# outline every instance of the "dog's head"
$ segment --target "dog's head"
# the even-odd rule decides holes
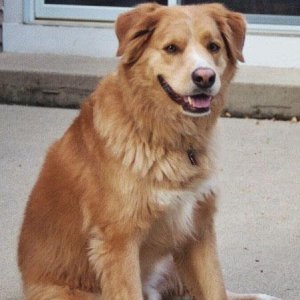
[[[155,97],[154,101],[166,101],[162,105],[167,105],[169,109],[179,111],[192,116],[201,116],[209,114],[211,110],[211,104],[223,88],[233,76],[237,60],[244,61],[242,52],[246,27],[244,19],[240,14],[230,11],[220,4],[210,4],[190,6],[179,6],[170,8],[156,4],[143,4],[119,17],[116,23],[116,32],[119,42],[118,56],[122,56],[121,63],[129,73],[133,74],[136,81],[138,75],[141,88],[149,87],[162,93],[159,97]]]

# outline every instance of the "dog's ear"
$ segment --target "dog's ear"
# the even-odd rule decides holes
[[[222,5],[216,5],[217,9],[213,10],[213,17],[215,18],[221,32],[226,48],[229,59],[234,62],[237,60],[244,62],[243,52],[243,48],[245,39],[246,31],[246,22],[244,17],[239,13],[233,12],[227,9]]]
[[[234,59],[236,59],[244,63],[243,50],[246,32],[246,23],[244,18],[241,14],[233,12],[229,12],[227,16],[227,26],[225,26],[223,32],[222,30],[223,37],[225,41],[226,47],[230,57]]]
[[[147,4],[142,4],[138,6],[134,9],[128,12],[121,14],[118,18],[115,25],[115,29],[117,37],[119,41],[119,47],[117,52],[117,56],[122,56],[123,63],[127,64],[131,64],[135,62],[139,58],[143,51],[147,42],[150,38],[155,29],[155,27],[158,21],[158,17],[156,14],[156,10],[161,6],[155,3],[149,3]]]

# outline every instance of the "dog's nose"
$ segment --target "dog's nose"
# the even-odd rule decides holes
[[[193,82],[198,86],[196,87],[205,88],[210,88],[215,82],[216,77],[216,73],[212,69],[208,68],[197,68],[192,74],[192,78]]]

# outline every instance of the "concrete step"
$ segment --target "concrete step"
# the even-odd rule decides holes
[[[109,59],[62,55],[28,54],[0,53],[0,103],[4,103],[58,107],[78,107],[84,99],[96,86],[103,76],[114,70],[117,64],[117,59]],[[245,116],[261,118],[270,118],[275,117],[283,119],[288,119],[295,116],[300,118],[300,69],[257,67],[241,65],[230,89],[228,100],[225,110],[233,116]]]

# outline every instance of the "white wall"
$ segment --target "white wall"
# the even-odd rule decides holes
[[[114,34],[113,24],[64,23],[66,25],[53,26],[53,21],[28,24],[23,24],[23,0],[5,0],[5,12],[3,28],[4,51],[10,52],[29,53],[48,53],[104,57],[114,57],[117,47],[117,40]],[[250,27],[249,33],[247,35],[244,54],[245,54],[246,64],[253,65],[279,67],[300,68],[300,26],[298,27],[280,27],[280,33],[274,32],[274,27],[262,29],[254,29]]]

